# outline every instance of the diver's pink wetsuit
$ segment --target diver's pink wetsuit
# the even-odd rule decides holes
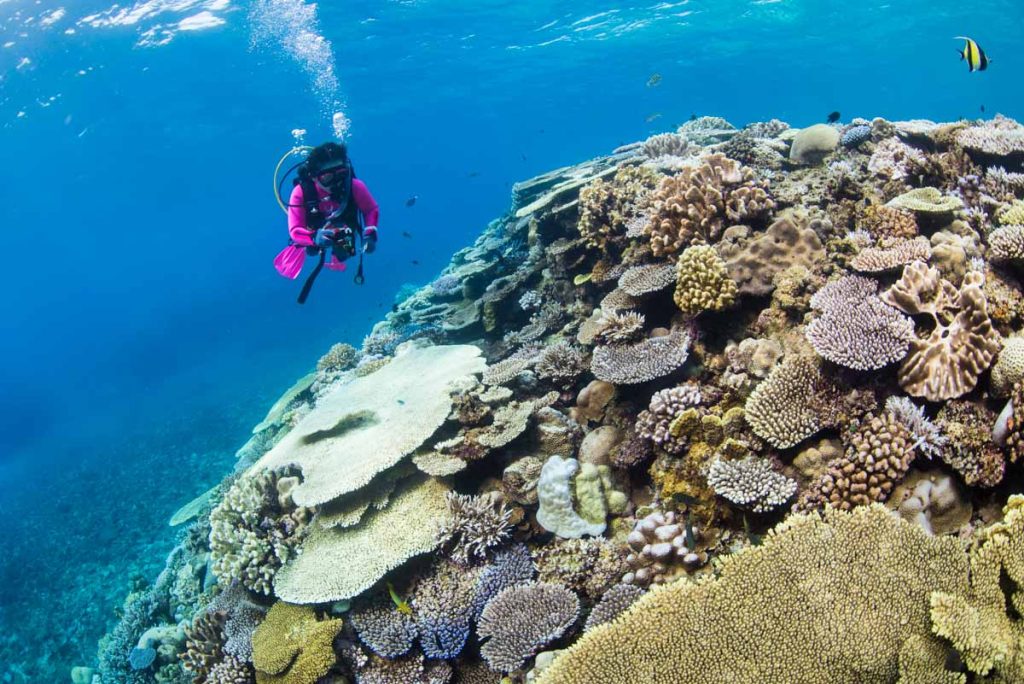
[[[314,232],[306,227],[303,191],[301,185],[296,185],[290,197],[288,211],[288,230],[293,243],[280,252],[274,260],[275,267],[282,276],[295,279],[301,271],[306,255],[305,247],[314,245]],[[379,208],[364,182],[358,179],[352,179],[352,198],[363,217],[366,228],[377,228],[379,216]],[[320,202],[319,208],[326,216],[338,209],[339,204],[330,199],[329,194],[319,183],[315,183]],[[332,254],[326,267],[340,271],[345,270],[346,264],[340,261]],[[359,226],[349,226],[354,230],[359,230]]]

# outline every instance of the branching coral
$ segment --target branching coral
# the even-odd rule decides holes
[[[453,559],[458,563],[467,564],[471,561],[484,558],[489,551],[505,542],[509,538],[511,531],[511,510],[507,508],[500,497],[488,495],[470,496],[449,492],[447,496],[449,517],[439,532],[439,540],[442,546],[448,546]]]
[[[969,671],[994,683],[1010,683],[1024,680],[1024,622],[1019,618],[1024,599],[1024,497],[1015,495],[1010,497],[1004,513],[1004,519],[983,531],[971,553],[970,592],[966,593],[937,590],[930,595],[931,616],[934,632],[950,642],[960,655]]]
[[[988,239],[989,244],[988,251],[989,258],[995,262],[1019,262],[1024,261],[1024,225],[1005,225],[996,229],[989,234]]]
[[[590,247],[605,250],[623,238],[627,221],[642,210],[650,193],[657,184],[659,179],[657,174],[649,169],[635,166],[623,166],[615,174],[611,182],[599,178],[586,186],[579,192],[580,216],[577,225],[580,234]]]
[[[282,506],[277,493],[277,486],[280,479],[291,471],[263,471],[238,479],[211,514],[210,548],[213,571],[222,582],[238,581],[257,593],[270,594],[272,581],[280,567],[292,557],[305,532],[310,513],[308,509],[291,505]],[[286,498],[284,504],[292,504]]]
[[[717,460],[711,465],[707,478],[708,484],[720,496],[741,507],[747,508],[756,513],[768,512],[781,506],[796,493],[797,483],[784,475],[775,471],[767,460],[754,457],[749,457],[738,461]]]
[[[652,136],[643,142],[641,149],[644,155],[650,158],[655,158],[664,156],[685,157],[698,146],[692,145],[686,137],[675,133],[664,133]]]
[[[418,634],[414,620],[408,613],[398,610],[391,598],[385,595],[379,595],[364,605],[353,609],[350,613],[351,624],[361,642],[376,654],[386,658],[394,658],[404,655],[411,649]]]
[[[591,370],[598,379],[614,384],[637,384],[668,375],[682,366],[689,355],[690,336],[687,332],[674,331],[669,335],[652,338],[630,345],[612,345],[597,347],[594,351],[591,362]]]
[[[718,578],[700,583],[677,582],[646,594],[614,622],[590,630],[544,671],[537,684],[586,684],[590,682],[615,682],[619,684],[667,684],[684,681],[752,683],[771,682],[857,682],[876,684],[896,681],[911,638],[931,640],[927,598],[934,590],[959,594],[967,588],[967,559],[954,539],[931,537],[878,506],[847,513],[829,510],[823,515],[795,516],[768,536],[762,544],[725,558]],[[943,682],[943,649],[936,661],[928,661],[930,677],[917,682]]]
[[[944,435],[939,427],[925,416],[923,407],[916,406],[908,397],[894,397],[887,399],[885,409],[889,413],[909,431],[914,441],[914,448],[929,458],[942,456],[949,441],[948,437]]]
[[[481,653],[493,670],[501,672],[510,672],[518,669],[543,646],[558,638],[577,621],[580,606],[578,597],[571,591],[559,585],[544,583],[535,584],[531,583],[505,589],[489,602],[482,613],[477,628],[480,637],[485,640],[481,648]]]
[[[843,457],[830,463],[827,470],[815,484],[803,493],[797,507],[805,510],[827,504],[843,510],[885,500],[906,473],[914,457],[912,435],[892,414],[884,414],[870,419],[853,432],[846,452]]]
[[[654,443],[669,451],[678,453],[686,446],[685,440],[678,440],[672,437],[669,428],[673,420],[685,410],[701,404],[701,396],[699,388],[696,384],[689,383],[675,387],[660,390],[652,396],[648,409],[638,415],[636,425],[637,435]]]
[[[737,284],[730,279],[725,264],[712,246],[691,246],[684,251],[677,261],[677,276],[674,297],[675,302],[684,313],[697,314],[706,311],[718,311],[727,308],[733,304],[737,291]]]
[[[774,209],[774,203],[765,190],[766,184],[756,181],[753,171],[722,155],[711,155],[698,167],[686,167],[677,175],[664,178],[651,197],[652,215],[643,233],[649,238],[653,253],[657,256],[674,253],[693,243],[711,243],[719,237],[724,221],[739,222],[760,217]]]
[[[813,320],[806,329],[806,337],[819,355],[835,363],[859,370],[877,369],[901,359],[906,355],[910,343],[914,338],[914,329],[912,320],[883,302],[874,293],[876,286],[872,281],[856,276],[848,276],[825,287],[811,299],[812,307],[821,310],[822,314]]]
[[[359,352],[352,345],[345,343],[339,343],[332,346],[330,350],[322,357],[317,361],[317,370],[321,372],[331,372],[347,370],[355,366],[359,358]]]
[[[593,336],[594,341],[601,344],[624,344],[637,341],[643,335],[644,315],[633,311],[618,312],[610,311],[602,313],[596,324],[597,328]]]
[[[865,208],[861,216],[860,227],[869,232],[877,239],[894,238],[910,239],[918,235],[918,226],[913,213],[883,205],[873,204]]]
[[[757,386],[748,399],[744,407],[746,419],[756,434],[778,448],[786,448],[796,445],[822,428],[824,422],[815,400],[825,382],[817,362],[804,356],[791,356],[775,367],[768,377]]]
[[[549,379],[570,381],[579,375],[585,369],[583,354],[579,348],[567,342],[561,342],[544,348],[540,355],[536,364],[536,371],[540,377]]]
[[[946,403],[937,415],[936,423],[949,440],[942,454],[943,460],[959,473],[966,483],[971,486],[993,487],[1003,479],[1005,468],[1004,457],[1000,449],[992,442],[991,429],[996,419],[996,414],[981,405],[965,401],[951,401]]]
[[[914,261],[926,261],[932,257],[932,251],[929,241],[921,237],[911,239],[898,238],[888,241],[879,247],[869,247],[862,250],[851,260],[850,264],[853,269],[860,272],[879,272],[892,270],[898,268]]]
[[[469,568],[441,559],[434,563],[427,575],[419,579],[412,593],[411,603],[417,626],[421,648],[429,659],[452,659],[458,657],[466,644],[471,630],[470,626],[474,596],[473,590],[480,572],[480,568]]]
[[[254,680],[251,669],[244,660],[224,652],[224,627],[227,616],[222,610],[200,614],[186,630],[186,642],[185,651],[181,656],[182,667],[191,674],[196,684],[249,684]]]

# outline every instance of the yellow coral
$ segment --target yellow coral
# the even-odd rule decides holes
[[[1018,225],[1024,224],[1024,201],[1020,200],[1015,200],[1010,206],[997,214],[997,221],[1001,226]]]
[[[677,277],[674,301],[684,313],[695,314],[709,310],[721,310],[730,306],[735,300],[737,289],[736,283],[730,279],[724,262],[717,254],[714,248],[709,246],[691,246],[684,251],[677,261]]]
[[[1024,622],[1018,617],[1024,603],[1024,496],[1013,495],[1006,506],[1004,520],[984,530],[971,553],[971,571],[970,592],[965,594],[937,591],[931,594],[931,615],[934,633],[949,640],[960,654],[968,669],[977,675],[986,676],[985,682],[1007,683],[1024,681]]]
[[[961,595],[967,588],[968,560],[954,539],[931,537],[915,526],[893,517],[882,507],[875,505],[848,514],[829,509],[823,517],[796,515],[768,535],[764,543],[724,558],[719,578],[700,582],[681,581],[650,591],[615,621],[592,629],[562,655],[539,677],[538,684],[587,684],[594,682],[661,684],[692,681],[736,683],[793,682],[882,684],[896,681],[902,668],[912,665],[918,682],[962,682],[942,667],[942,661],[912,662],[902,649],[911,639],[930,640],[927,596],[935,589]],[[919,673],[926,668],[935,676],[926,680]],[[944,654],[941,648],[932,649],[936,658]]]
[[[257,684],[312,684],[325,675],[334,664],[336,659],[333,647],[333,641],[343,625],[343,621],[334,619],[318,621],[312,607],[294,605],[279,601],[271,608],[266,617],[253,634],[253,663],[256,669]]]

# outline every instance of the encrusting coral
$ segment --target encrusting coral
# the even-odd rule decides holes
[[[313,684],[327,673],[337,660],[332,643],[344,624],[341,619],[319,620],[313,608],[308,606],[298,606],[279,601],[269,611],[264,621],[253,634],[253,664],[255,668],[257,684]]]

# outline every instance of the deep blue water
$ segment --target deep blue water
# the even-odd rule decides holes
[[[173,542],[165,521],[174,508],[221,479],[251,427],[279,394],[335,341],[358,343],[404,283],[425,284],[492,219],[508,209],[511,183],[669,129],[694,113],[722,115],[738,125],[776,117],[798,126],[819,122],[833,109],[852,116],[946,120],[995,114],[1024,116],[1022,31],[1024,8],[1016,2],[876,1],[853,3],[724,0],[626,5],[609,2],[396,1],[325,3],[311,24],[309,5],[298,0],[234,1],[151,0],[120,16],[104,3],[0,1],[0,142],[4,163],[0,216],[5,241],[0,302],[0,505],[8,544],[0,559],[0,676],[26,668],[30,680],[52,667],[86,664],[134,573],[153,576]],[[331,114],[341,109],[351,121],[350,148],[357,170],[381,203],[381,249],[367,261],[367,285],[357,288],[348,274],[325,273],[304,308],[294,304],[299,284],[279,278],[270,263],[286,239],[283,217],[271,194],[272,166],[293,143],[292,129],[307,129],[305,141],[313,145],[331,136]],[[960,34],[975,36],[994,60],[989,72],[970,75],[954,53]],[[224,23],[199,30],[177,30],[194,22]],[[656,88],[645,85],[653,72],[663,76]]]

